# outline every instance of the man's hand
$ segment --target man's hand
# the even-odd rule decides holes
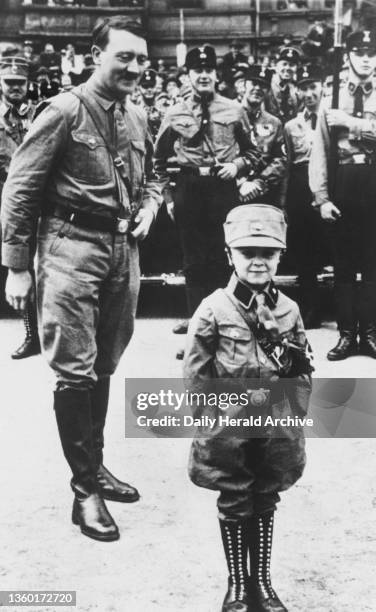
[[[33,287],[32,276],[28,270],[15,270],[9,269],[6,285],[6,298],[9,304],[17,311],[25,311],[29,297],[35,297],[32,295]]]
[[[244,203],[254,199],[261,194],[261,190],[259,184],[255,181],[244,181],[240,187],[239,192],[239,197],[240,201]]]
[[[340,211],[332,202],[328,201],[320,206],[320,212],[322,219],[331,222],[335,221],[341,217],[341,213]]]
[[[327,114],[327,122],[330,127],[342,127],[350,129],[352,125],[354,120],[349,114],[342,110],[336,109],[328,109]]]
[[[142,240],[148,235],[151,226],[154,220],[154,216],[153,212],[149,209],[143,209],[141,208],[138,212],[137,216],[135,218],[135,222],[138,224],[135,230],[131,232],[132,235],[135,239]]]
[[[230,180],[235,178],[238,172],[236,164],[232,162],[227,162],[229,163],[224,163],[219,171],[218,170],[217,176],[222,179],[225,180]]]

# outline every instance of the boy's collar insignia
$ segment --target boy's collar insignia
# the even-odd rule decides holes
[[[248,310],[252,307],[256,294],[250,287],[236,278],[235,279],[236,282],[233,288],[233,294],[235,298],[239,301],[244,308]],[[265,301],[266,305],[273,309],[275,308],[278,298],[278,290],[272,280],[267,288],[264,292],[265,297]]]

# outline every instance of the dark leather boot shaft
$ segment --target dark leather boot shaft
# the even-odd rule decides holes
[[[93,493],[87,496],[83,494],[76,492],[73,504],[72,517],[72,521],[75,525],[79,525],[82,533],[87,536],[93,539],[106,542],[118,540],[120,536],[118,528],[108,510],[101,496],[97,493]]]
[[[359,353],[363,355],[371,357],[376,359],[376,325],[368,325],[363,331],[361,328],[360,334]]]
[[[249,607],[248,592],[248,550],[248,539],[247,522],[224,521],[220,520],[220,526],[223,545],[229,573],[228,585],[228,589],[223,602],[222,608],[222,612],[251,612],[252,608]]]
[[[249,531],[249,547],[251,571],[249,586],[250,609],[254,612],[288,612],[286,608],[277,595],[272,586],[271,581],[270,569],[272,548],[274,517],[274,512],[270,512],[262,515],[253,517],[250,522]]]
[[[328,352],[327,356],[328,360],[332,361],[336,361],[343,360],[354,355],[358,354],[358,346],[357,342],[356,337],[353,331],[347,331],[345,330],[340,332],[341,334],[339,339],[335,347]]]
[[[97,466],[97,470],[103,462],[104,430],[109,401],[110,383],[110,377],[103,378],[99,378],[94,388],[90,390],[90,398],[92,415],[93,431],[93,440],[94,450]]]

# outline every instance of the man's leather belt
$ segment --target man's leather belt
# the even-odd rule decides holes
[[[181,166],[179,171],[183,174],[189,175],[204,176],[212,176],[213,173],[212,166]]]
[[[339,165],[376,165],[376,157],[367,155],[364,153],[360,153],[358,154],[354,154],[351,156],[347,158],[343,159],[339,159],[339,162],[338,160]]]
[[[82,211],[76,211],[61,205],[56,205],[44,212],[44,216],[53,216],[69,222],[76,226],[88,229],[113,233],[120,233],[124,234],[128,232],[129,226],[129,220],[115,217],[112,218],[101,215],[89,213]]]

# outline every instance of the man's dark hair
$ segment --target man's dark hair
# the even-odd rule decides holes
[[[114,16],[101,19],[96,23],[92,33],[92,44],[97,46],[102,49],[104,49],[108,43],[110,29],[122,30],[127,31],[139,37],[145,38],[145,32],[142,26],[138,21],[129,19],[128,17],[122,16]]]

